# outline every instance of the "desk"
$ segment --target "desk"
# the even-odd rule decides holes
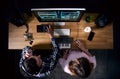
[[[74,40],[78,39],[82,41],[84,44],[86,48],[91,49],[113,49],[113,23],[111,23],[107,25],[103,28],[99,28],[93,23],[95,22],[87,22],[85,21],[85,17],[88,15],[93,15],[91,16],[97,17],[98,15],[98,13],[85,13],[81,19],[80,22],[66,22],[65,26],[57,27],[58,26],[53,26],[55,28],[69,28],[71,29],[71,33],[70,37],[74,38],[72,39]],[[36,17],[33,16],[31,20],[28,22],[29,28],[29,32],[32,33],[33,33],[33,44],[31,45],[29,43],[27,40],[26,42],[24,38],[24,34],[26,30],[26,29],[24,25],[20,27],[18,27],[11,23],[9,23],[9,30],[8,45],[8,49],[22,49],[26,46],[29,45],[29,46],[33,46],[36,49],[51,49],[51,43],[49,37],[47,33],[37,33],[36,26],[36,25],[43,24],[51,24],[51,25],[54,23],[52,22],[39,22]],[[84,32],[84,28],[87,26],[90,26],[91,27],[93,32],[95,32],[95,35],[92,41],[87,40],[89,34],[88,32]],[[77,48],[74,42],[72,44],[72,49],[77,49]]]

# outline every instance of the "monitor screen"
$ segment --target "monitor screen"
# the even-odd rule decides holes
[[[35,15],[40,22],[79,22],[81,17],[86,9],[84,8],[32,8],[31,10]]]

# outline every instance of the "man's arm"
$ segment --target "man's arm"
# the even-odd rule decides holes
[[[19,62],[19,66],[21,74],[27,77],[31,76],[26,72],[26,71],[23,66],[23,61],[32,54],[32,50],[33,51],[30,46],[26,46],[26,47],[22,49],[21,57]]]
[[[32,50],[30,46],[26,46],[25,48],[22,49],[22,53],[21,53],[21,59],[20,59],[19,66],[21,67],[22,65],[23,60],[24,60],[32,54]],[[30,49],[30,50],[29,49]],[[29,51],[28,51],[29,50]]]
[[[92,55],[88,50],[89,49],[86,49],[84,45],[83,46],[83,42],[82,44],[80,40],[76,40],[75,42],[78,47],[79,48],[85,53],[89,56],[93,56]]]
[[[56,64],[57,60],[58,62],[58,58],[59,54],[58,56],[59,49],[58,45],[57,45],[53,36],[52,30],[50,26],[50,24],[47,28],[47,31],[51,40],[51,42],[53,46],[53,50],[51,55],[49,59],[50,63],[45,63],[49,65],[49,68],[45,71],[47,72],[41,73],[36,74],[38,75],[34,75],[32,76],[39,77],[44,77],[50,75],[51,71],[55,68]]]
[[[47,31],[50,37],[52,45],[53,45],[53,49],[52,54],[50,57],[50,62],[51,60],[50,66],[50,70],[54,69],[55,64],[57,60],[57,58],[59,55],[58,51],[59,53],[59,47],[57,43],[56,45],[56,41],[53,35],[53,32],[51,27],[50,24],[48,28],[47,26]]]
[[[57,47],[58,49],[58,45],[56,43],[53,33],[51,26],[50,25],[47,27],[47,31],[51,40],[51,42],[53,46],[53,48]]]

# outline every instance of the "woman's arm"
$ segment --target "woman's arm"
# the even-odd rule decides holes
[[[82,44],[80,40],[76,40],[75,42],[78,47],[79,48],[85,53],[89,56],[93,56],[92,55],[88,50],[89,49],[86,49],[84,45],[83,46],[83,42]]]

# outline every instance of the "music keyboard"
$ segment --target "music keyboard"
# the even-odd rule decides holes
[[[67,49],[70,48],[71,48],[72,38],[68,37],[58,37],[60,38],[56,38],[56,42],[58,43],[60,49],[66,49],[67,47]]]
[[[61,43],[59,44],[58,44],[60,49],[62,49],[71,48],[71,44],[69,43],[70,44]]]

